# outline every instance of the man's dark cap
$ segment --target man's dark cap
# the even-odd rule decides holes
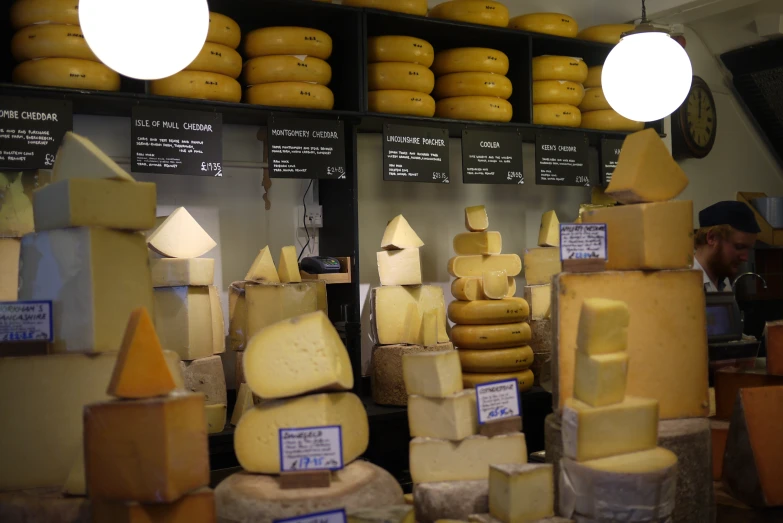
[[[699,213],[699,219],[700,227],[709,227],[721,225],[729,225],[739,231],[747,233],[759,233],[760,229],[753,213],[749,206],[745,203],[737,201],[721,201],[706,208]]]

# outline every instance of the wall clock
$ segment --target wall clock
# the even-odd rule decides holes
[[[713,148],[717,132],[717,111],[713,95],[707,83],[700,77],[694,76],[689,94],[685,101],[672,116],[672,138],[674,156],[680,158],[705,158]]]

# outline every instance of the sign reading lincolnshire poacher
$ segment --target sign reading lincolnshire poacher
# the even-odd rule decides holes
[[[222,115],[218,113],[195,111],[165,109],[140,106],[135,106],[132,111],[131,172],[196,175],[222,177]]]
[[[586,136],[582,133],[574,132],[550,133],[538,132],[536,136],[536,185],[578,186],[590,187],[589,172],[589,143]]]
[[[449,138],[447,129],[412,126],[405,126],[387,124],[383,125],[383,181],[401,181],[439,183],[449,183]]]
[[[497,184],[524,184],[523,172],[522,139],[517,132],[501,132],[464,130],[462,134],[462,148],[463,182],[468,183]]]
[[[73,129],[72,105],[71,101],[64,101],[2,96],[0,100],[0,169],[49,169],[53,167],[57,151],[66,132]]]
[[[342,120],[284,118],[272,117],[268,123],[269,130],[268,135],[270,176],[274,178],[326,179],[346,179],[344,125]]]

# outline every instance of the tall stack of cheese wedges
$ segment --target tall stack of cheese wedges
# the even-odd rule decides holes
[[[215,242],[183,206],[174,210],[147,238],[147,244],[150,249],[150,265],[154,290],[154,318],[163,348],[176,352],[180,357],[186,388],[191,391],[204,393],[209,434],[221,432],[226,425],[227,399],[225,375],[220,354],[225,351],[225,327],[219,293],[214,284],[214,258],[200,258],[216,246]]]
[[[402,215],[398,215],[388,223],[381,242],[381,251],[376,253],[381,287],[372,289],[370,298],[371,306],[373,338],[376,344],[373,350],[371,361],[372,389],[373,400],[378,404],[403,406],[407,404],[407,395],[403,379],[402,366],[402,355],[428,351],[453,350],[447,331],[445,304],[442,289],[436,286],[422,285],[420,249],[425,245]]]
[[[629,309],[628,352],[630,360],[627,383],[627,394],[658,400],[660,417],[658,432],[660,446],[673,451],[678,457],[677,499],[672,519],[676,523],[709,522],[714,514],[710,445],[707,343],[706,334],[706,307],[701,272],[691,269],[693,258],[692,201],[671,201],[687,186],[687,178],[656,133],[650,129],[630,135],[625,140],[616,169],[606,193],[623,205],[586,210],[581,217],[585,223],[607,223],[608,239],[607,271],[591,273],[560,273],[553,278],[552,311],[554,334],[552,370],[554,415],[547,419],[547,459],[560,459],[560,412],[574,393],[575,362],[577,358],[577,331],[582,303],[589,298],[604,298],[626,302]],[[609,430],[625,431],[624,427],[610,425]]]
[[[457,300],[450,303],[448,310],[449,319],[457,325],[452,330],[452,340],[459,350],[465,387],[474,387],[476,384],[514,378],[518,380],[520,391],[529,390],[533,385],[533,373],[529,369],[533,362],[533,352],[528,344],[531,338],[531,331],[528,323],[529,307],[525,300],[514,296],[516,289],[515,277],[521,272],[521,260],[517,254],[502,254],[502,238],[498,231],[488,231],[489,221],[484,206],[466,207],[465,216],[467,232],[458,234],[452,242],[456,256],[449,260],[448,272],[456,278],[452,283],[452,293]]]

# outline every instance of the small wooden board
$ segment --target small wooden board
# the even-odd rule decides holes
[[[563,272],[580,273],[603,272],[606,268],[606,260],[602,259],[583,259],[581,260],[563,260],[562,264]]]
[[[338,257],[336,258],[340,263],[340,273],[316,274],[311,274],[300,270],[300,275],[303,281],[323,280],[327,284],[332,284],[351,283],[352,279],[351,272],[351,257]]]
[[[522,432],[522,420],[521,416],[514,416],[494,421],[490,421],[480,426],[480,434],[484,436],[491,437],[504,434]]]
[[[284,490],[306,488],[328,488],[331,483],[331,472],[328,470],[319,470],[315,471],[306,471],[282,472],[279,477],[279,482],[280,488]]]

